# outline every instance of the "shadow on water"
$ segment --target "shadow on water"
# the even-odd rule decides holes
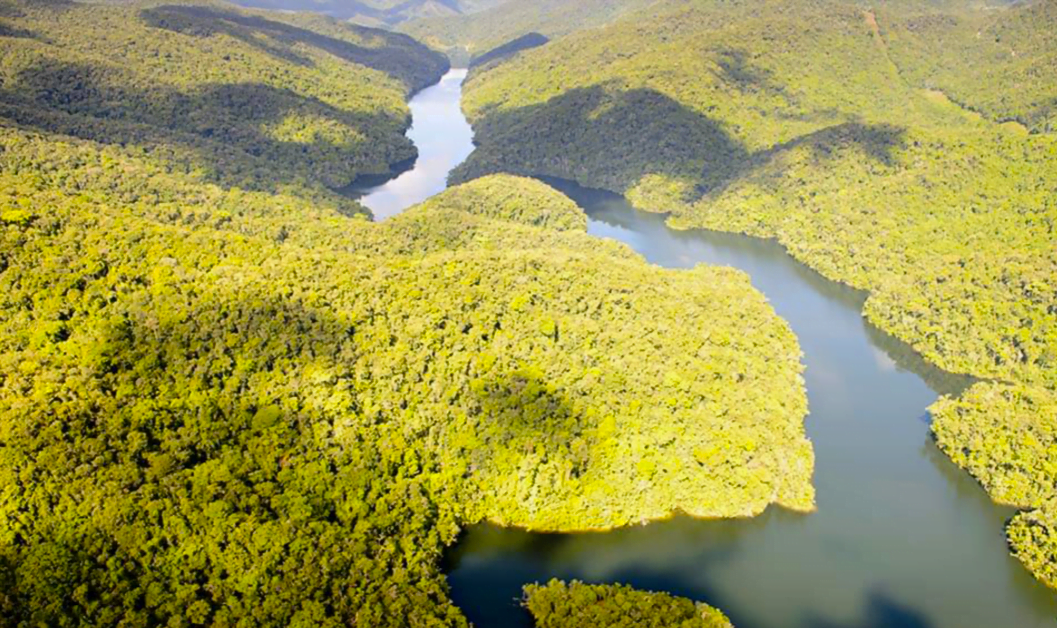
[[[912,609],[907,608],[890,599],[882,593],[874,592],[867,597],[865,616],[864,620],[851,623],[833,623],[823,619],[809,620],[809,624],[816,625],[820,628],[934,628],[934,624],[925,617]]]

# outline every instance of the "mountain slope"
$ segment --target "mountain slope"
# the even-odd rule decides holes
[[[367,26],[390,28],[409,20],[439,18],[469,14],[487,9],[500,4],[506,0],[242,0],[238,3],[248,7],[285,11],[308,11],[322,13],[329,16]]]
[[[1057,138],[1050,129],[1048,101],[1057,96],[1057,73],[1049,72],[1057,42],[1050,34],[1051,0],[988,10],[887,5],[882,14],[839,2],[719,2],[686,0],[664,2],[604,28],[573,34],[471,76],[463,105],[474,126],[477,150],[453,176],[457,182],[490,172],[551,175],[621,192],[642,209],[669,212],[673,227],[720,229],[776,238],[796,257],[831,278],[870,291],[864,313],[873,323],[907,341],[940,368],[987,378],[958,404],[938,404],[934,429],[942,448],[990,487],[1000,486],[1010,474],[1036,476],[1033,489],[993,495],[1022,507],[1044,509],[1019,518],[1008,531],[1016,553],[1040,577],[1056,587],[1053,497],[1057,497],[1057,462],[1052,447],[1037,449],[1031,444],[1053,432],[1045,411],[1057,396],[1057,164]],[[929,60],[928,50],[945,45],[925,34],[907,35],[924,13],[951,25],[958,48]],[[994,24],[1018,52],[991,59],[992,44],[963,36],[968,24]],[[986,115],[960,107],[936,87]],[[1034,131],[1002,120],[1020,119]]]
[[[1046,0],[1016,4],[1005,10],[985,10],[965,12],[916,12],[910,15],[882,14],[886,36],[894,58],[906,78],[918,85],[941,90],[957,102],[996,120],[1014,120],[1034,131],[1057,132],[1057,92],[1053,78],[1057,73],[1057,50],[1052,35],[1057,27],[1057,1]]]
[[[706,516],[749,516],[775,503],[803,511],[814,507],[812,450],[803,428],[806,405],[796,338],[742,273],[720,267],[671,272],[650,265],[625,247],[588,236],[585,217],[572,201],[540,182],[504,176],[481,178],[378,225],[327,187],[414,153],[405,138],[407,94],[444,72],[446,61],[403,36],[348,26],[319,16],[261,14],[214,3],[93,5],[32,2],[0,4],[0,580],[0,625],[9,626],[217,625],[359,627],[467,625],[448,597],[440,557],[462,527],[485,519],[537,529],[576,530],[624,525],[681,511]]]
[[[391,164],[414,157],[415,149],[402,134],[410,121],[404,97],[438,78],[448,66],[444,59],[405,36],[350,26],[317,16],[248,14],[220,4],[142,5],[120,6],[28,3],[10,6],[15,16],[0,19],[26,36],[0,38],[0,115],[21,127],[149,151],[158,159],[226,186],[276,190],[287,184],[341,187],[361,174],[387,172]]]
[[[655,0],[585,0],[578,2],[564,2],[560,0],[510,0],[496,6],[474,14],[412,20],[400,25],[399,29],[437,49],[445,51],[456,62],[465,63],[491,50],[532,33],[539,34],[551,39],[565,35],[580,29],[602,26],[622,15],[651,5]]]

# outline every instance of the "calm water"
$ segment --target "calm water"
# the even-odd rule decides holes
[[[452,69],[438,83],[419,92],[409,103],[413,121],[407,135],[419,149],[419,155],[413,166],[392,179],[380,181],[371,181],[372,177],[357,182],[345,190],[348,195],[354,197],[371,210],[376,220],[384,220],[444,190],[446,186],[448,173],[472,152],[472,130],[462,114],[459,105],[462,83],[467,73],[467,69]]]
[[[930,368],[905,345],[863,322],[860,312],[865,295],[826,280],[793,260],[775,243],[735,235],[670,231],[660,216],[633,211],[619,196],[548,180],[575,199],[590,216],[589,233],[626,242],[655,265],[680,268],[702,263],[730,265],[744,270],[796,333],[803,350],[811,412],[805,424],[815,447],[818,512],[804,515],[773,508],[755,519],[706,521],[684,518],[605,533],[579,534],[537,534],[482,525],[467,530],[445,561],[454,600],[479,628],[530,626],[529,617],[517,604],[522,584],[558,577],[603,583],[618,582],[683,595],[719,606],[741,628],[1028,628],[1057,626],[1057,596],[1034,581],[1007,550],[1002,527],[1013,511],[993,505],[982,490],[938,451],[929,437],[927,408],[939,394],[959,392],[969,381]],[[439,190],[448,171],[472,148],[458,104],[461,75],[449,75],[439,87],[422,92],[412,103],[412,110],[430,117],[416,122],[412,134],[422,153],[415,168],[365,197],[379,217],[389,216]]]

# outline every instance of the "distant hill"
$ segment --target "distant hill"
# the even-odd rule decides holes
[[[582,0],[575,2],[563,0],[509,0],[473,14],[443,16],[410,20],[397,28],[433,47],[446,52],[455,63],[463,64],[480,55],[531,33],[537,33],[551,39],[565,35],[580,29],[602,26],[625,14],[648,6],[656,0]]]
[[[479,70],[493,65],[524,51],[544,45],[550,41],[547,37],[538,33],[529,33],[480,55],[470,60],[469,66],[470,70]]]
[[[362,25],[382,27],[393,27],[409,20],[460,16],[487,9],[502,3],[505,0],[238,0],[243,6],[275,10],[319,12],[339,19],[348,20]]]

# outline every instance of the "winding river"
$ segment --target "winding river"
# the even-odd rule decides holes
[[[981,488],[940,453],[930,438],[926,408],[941,394],[956,394],[970,382],[925,364],[908,346],[866,323],[860,313],[866,295],[829,281],[792,259],[775,242],[706,231],[670,231],[661,215],[636,212],[620,196],[547,179],[586,210],[591,234],[624,242],[655,264],[679,269],[701,263],[729,265],[744,270],[796,333],[803,351],[810,408],[806,426],[815,448],[818,511],[804,516],[774,506],[758,518],[739,520],[694,520],[686,517],[604,533],[540,534],[481,525],[470,528],[448,554],[445,567],[454,600],[478,628],[531,626],[530,617],[517,605],[522,584],[559,578],[603,583],[620,582],[703,600],[724,610],[738,628],[1028,628],[1057,626],[1057,595],[1036,582],[1008,552],[1002,528],[1014,511],[994,505]],[[421,151],[415,166],[389,182],[368,189],[361,199],[381,220],[443,189],[447,173],[472,151],[472,136],[458,106],[464,72],[455,71],[410,101],[414,124],[409,134]]]

